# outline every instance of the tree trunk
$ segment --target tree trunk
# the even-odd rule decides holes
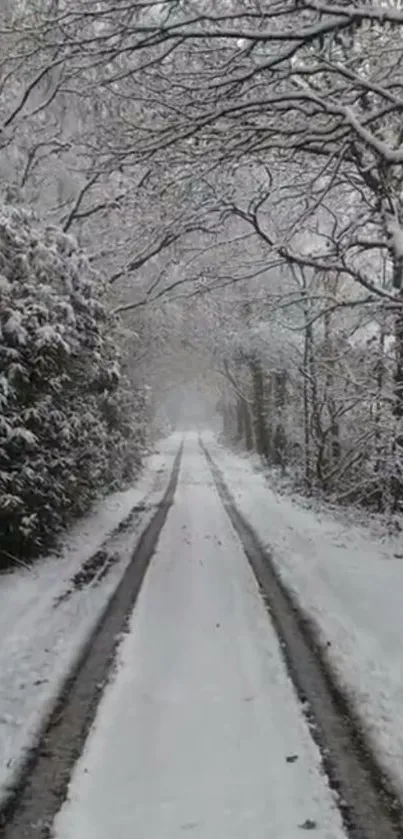
[[[382,406],[385,372],[385,325],[382,321],[379,339],[379,357],[376,364],[376,396],[374,412],[375,438],[375,461],[374,472],[377,477],[378,485],[376,489],[376,494],[379,512],[383,511],[387,502],[387,497],[390,496],[389,488],[385,482],[384,478],[385,474],[385,453],[387,458],[390,451],[386,454],[381,428],[383,411]]]
[[[314,474],[318,483],[322,486],[323,476],[323,436],[318,397],[318,391],[315,349],[315,338],[312,320],[312,305],[307,287],[305,275],[302,271],[304,306],[304,318],[305,322],[304,337],[304,433],[305,459],[305,479],[307,488],[312,490]],[[314,454],[316,454],[316,464],[313,463]]]
[[[395,357],[396,361],[395,372],[394,403],[394,413],[396,422],[395,435],[393,447],[393,460],[394,458],[392,481],[392,493],[394,500],[394,510],[398,509],[402,498],[403,478],[403,436],[402,432],[403,410],[403,260],[394,255],[394,286],[397,292],[397,299],[400,305],[395,320]]]
[[[335,467],[340,460],[341,455],[340,436],[339,424],[336,417],[337,408],[334,397],[334,358],[331,325],[331,316],[328,311],[324,317],[324,333],[325,361],[327,368],[325,382],[326,401],[327,411],[329,418],[329,438],[327,462],[327,471],[333,472]],[[331,489],[330,482],[325,477],[325,490]]]
[[[308,490],[312,490],[311,446],[310,433],[310,420],[309,397],[308,370],[309,348],[307,330],[305,330],[304,347],[303,372],[303,404],[304,426],[304,466],[305,484]]]
[[[229,440],[231,437],[231,428],[232,424],[231,419],[231,413],[229,404],[225,402],[222,409],[223,425],[223,433],[225,438]]]
[[[252,374],[253,386],[253,416],[255,431],[255,435],[256,449],[258,454],[266,459],[269,457],[269,446],[268,435],[265,412],[265,400],[264,377],[260,361],[255,358],[250,360],[250,365]]]
[[[236,407],[236,419],[237,427],[236,438],[238,442],[241,442],[243,439],[245,431],[243,399],[239,396],[237,400]]]
[[[254,445],[252,424],[250,412],[248,404],[246,400],[242,400],[242,405],[244,416],[243,420],[244,424],[245,444],[247,451],[251,451]]]
[[[273,436],[273,440],[272,451],[274,464],[280,466],[283,472],[285,471],[286,461],[286,455],[287,441],[285,427],[285,413],[287,386],[287,376],[285,371],[280,371],[273,374],[274,392],[275,418],[275,430]]]
[[[402,419],[403,415],[403,294],[399,293],[399,299],[402,305],[402,308],[396,316],[395,327],[396,364],[395,373],[395,394],[394,411],[395,415],[398,419]]]

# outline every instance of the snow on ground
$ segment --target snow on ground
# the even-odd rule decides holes
[[[290,497],[277,495],[269,486],[263,474],[256,472],[247,458],[238,456],[220,446],[208,435],[204,441],[220,468],[241,512],[270,551],[283,580],[298,599],[305,611],[314,619],[324,646],[330,642],[327,653],[341,683],[353,699],[358,712],[365,721],[385,767],[403,791],[403,678],[402,655],[403,625],[403,566],[401,537],[377,539],[362,527],[347,523],[326,513],[309,510]]]
[[[66,538],[61,554],[41,560],[30,569],[22,569],[0,576],[0,803],[16,776],[22,759],[34,741],[42,720],[47,713],[59,692],[64,679],[113,592],[130,559],[132,549],[140,528],[145,526],[167,486],[174,459],[181,439],[174,435],[159,445],[160,452],[150,456],[139,482],[127,491],[115,493],[101,500],[90,515],[77,522]],[[69,580],[98,549],[134,506],[146,501],[147,509],[139,516],[134,529],[113,538],[113,551],[119,553],[119,560],[99,584],[87,586],[55,607],[56,600],[69,586]]]
[[[283,664],[277,640],[251,570],[215,490],[205,458],[200,453],[196,439],[187,440],[178,490],[136,605],[129,631],[120,648],[117,668],[105,692],[85,748],[73,774],[68,799],[55,821],[56,839],[131,839],[136,836],[146,839],[173,839],[188,834],[197,839],[268,839],[300,839],[303,829],[315,828],[315,839],[341,839],[344,835],[339,814],[321,770],[320,757]]]

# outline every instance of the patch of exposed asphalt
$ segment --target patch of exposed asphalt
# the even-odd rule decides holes
[[[364,722],[343,692],[322,650],[314,624],[304,612],[283,583],[269,553],[262,545],[251,527],[236,507],[236,503],[225,483],[223,475],[200,439],[200,444],[210,466],[218,493],[254,572],[277,635],[284,660],[302,706],[312,736],[321,751],[323,768],[340,810],[347,835],[353,839],[397,839],[403,837],[403,806],[396,793],[391,782],[380,767],[375,753],[371,749]],[[287,761],[291,763],[296,756],[288,756]]]
[[[99,549],[87,559],[67,584],[67,588],[54,601],[55,608],[70,598],[73,594],[91,584],[97,585],[103,580],[110,570],[120,559],[119,551],[115,549],[115,540],[121,535],[137,529],[143,512],[158,508],[164,501],[153,504],[149,503],[146,497],[143,501],[134,505],[129,512],[108,536]],[[161,491],[163,487],[162,480],[165,473],[165,469],[159,469],[149,495],[157,491]]]
[[[92,583],[96,585],[104,579],[111,567],[120,560],[120,555],[118,551],[112,552],[106,547],[102,547],[94,554],[89,559],[85,561],[77,573],[72,577],[67,589],[61,595],[55,599],[54,604],[55,609],[59,605],[67,600],[73,595],[75,591],[79,591]]]
[[[134,550],[132,559],[89,640],[74,670],[67,679],[62,692],[50,716],[45,723],[37,745],[27,760],[18,783],[0,814],[1,834],[2,839],[48,839],[51,835],[53,820],[66,796],[72,768],[80,755],[115,658],[116,647],[124,633],[143,580],[174,498],[178,480],[182,451],[182,445],[176,458],[167,490],[153,517],[142,534]]]

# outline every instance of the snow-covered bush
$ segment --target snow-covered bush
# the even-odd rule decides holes
[[[118,325],[109,318],[103,304],[105,288],[74,240],[54,228],[42,229],[35,219],[23,210],[0,206],[0,565],[39,554],[73,517],[84,512],[97,494],[130,478],[138,467],[144,442],[144,395],[133,392],[119,372]]]

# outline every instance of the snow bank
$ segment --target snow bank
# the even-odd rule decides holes
[[[100,501],[91,514],[78,522],[68,534],[60,556],[51,556],[38,562],[31,568],[0,575],[0,805],[12,785],[27,751],[35,740],[43,719],[48,713],[67,675],[115,589],[128,563],[140,529],[149,521],[167,485],[180,440],[173,436],[160,445],[160,452],[151,455],[139,483],[126,491],[115,493]],[[99,584],[87,586],[56,605],[58,598],[68,589],[71,578],[100,547],[135,506],[146,504],[133,528],[112,537],[113,552],[119,554],[119,560]]]
[[[307,509],[290,497],[277,495],[269,486],[263,474],[255,471],[249,461],[225,450],[210,438],[205,438],[208,448],[220,468],[241,512],[250,523],[262,542],[270,551],[283,580],[298,599],[303,608],[315,621],[321,639],[340,682],[352,698],[360,715],[364,718],[384,766],[403,792],[403,679],[402,656],[403,621],[402,595],[403,591],[403,550],[402,537],[375,537],[363,527],[337,520],[328,514]]]

